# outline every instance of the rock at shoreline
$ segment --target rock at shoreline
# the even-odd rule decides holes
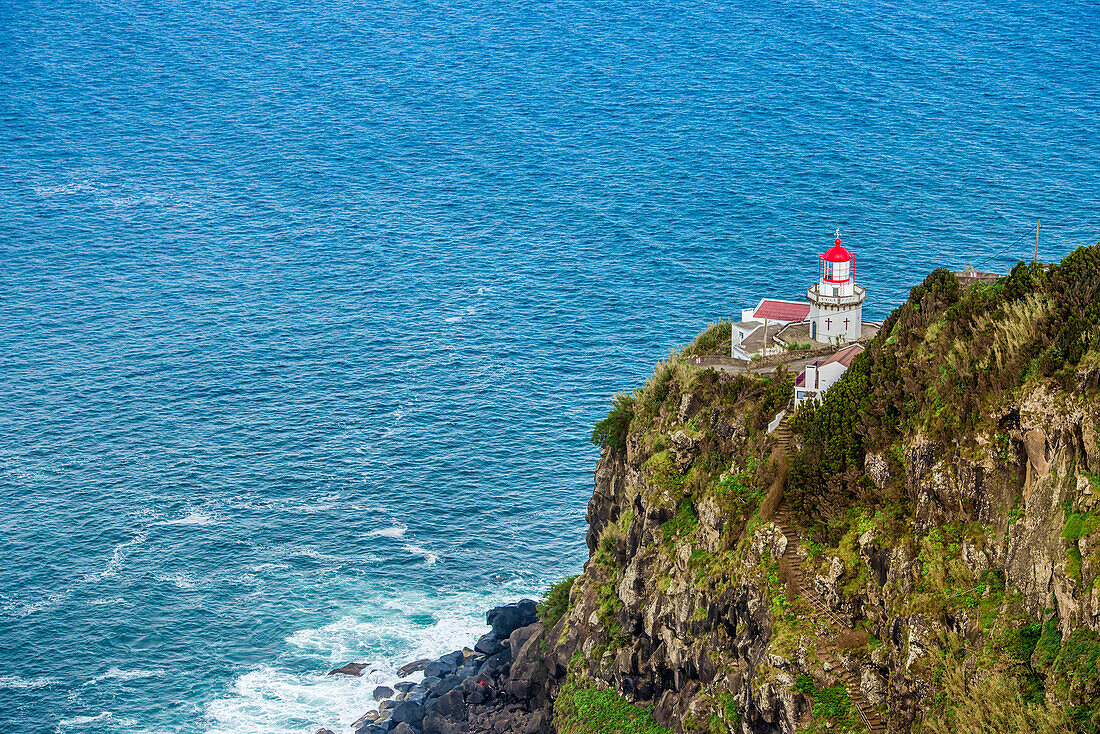
[[[372,695],[375,701],[382,701],[380,700],[391,698],[395,693],[394,689],[383,685],[375,688]]]
[[[486,621],[492,628],[494,633],[498,639],[505,639],[516,629],[530,625],[537,621],[536,602],[530,599],[524,599],[518,602],[494,608],[488,611],[486,615]]]
[[[404,678],[413,673],[425,670],[426,667],[434,661],[426,658],[413,661],[401,667],[398,671],[398,676]]]
[[[399,724],[406,723],[414,727],[419,727],[424,717],[424,711],[421,705],[412,701],[405,700],[399,703],[395,706],[391,714],[391,719]]]
[[[368,664],[351,662],[353,663],[348,663],[341,667],[330,671],[327,675],[334,675],[339,674],[357,677],[363,676],[363,672],[368,666]]]
[[[550,719],[549,678],[559,674],[548,669],[545,659],[545,640],[549,632],[537,621],[534,601],[524,600],[518,603],[494,608],[487,613],[487,620],[494,630],[480,639],[474,649],[458,650],[434,660],[418,660],[401,667],[400,675],[423,670],[425,676],[420,683],[402,682],[393,685],[399,696],[381,703],[384,710],[376,723],[379,729],[364,727],[358,734],[551,734]]]
[[[475,652],[488,656],[496,654],[502,650],[504,646],[500,639],[492,631],[479,639],[473,648]]]

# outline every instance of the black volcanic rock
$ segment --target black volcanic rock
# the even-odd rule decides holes
[[[494,633],[498,639],[505,639],[516,629],[530,625],[537,621],[536,602],[529,599],[524,599],[518,602],[494,608],[488,611],[486,615],[486,621],[492,628]]]
[[[353,676],[357,677],[362,676],[363,672],[368,666],[368,664],[350,662],[339,668],[329,671],[328,675],[334,675],[339,674]]]

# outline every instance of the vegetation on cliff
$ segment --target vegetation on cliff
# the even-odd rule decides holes
[[[765,425],[790,400],[793,378],[781,368],[766,377],[715,372],[684,357],[720,348],[729,332],[718,324],[660,364],[642,389],[616,396],[611,413],[592,433],[603,450],[588,513],[590,559],[582,576],[547,595],[548,656],[560,661],[566,677],[554,711],[560,731],[633,731],[643,720],[681,732],[860,731],[865,722],[902,732],[1100,732],[1100,386],[1100,246],[1079,249],[1055,266],[1019,265],[995,283],[963,288],[947,270],[933,272],[885,322],[879,334],[817,408],[802,409],[793,422],[793,445],[784,451]],[[582,708],[595,728],[579,728]]]

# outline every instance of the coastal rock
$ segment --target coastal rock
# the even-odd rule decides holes
[[[457,687],[461,684],[463,679],[459,676],[453,674],[441,679],[429,689],[429,696],[436,698],[440,697]]]
[[[417,734],[416,730],[406,722],[400,722],[391,730],[391,734]]]
[[[423,671],[429,665],[435,661],[426,658],[410,662],[398,669],[398,676],[403,678],[415,672]]]
[[[492,628],[494,635],[499,639],[507,638],[514,630],[532,624],[537,621],[536,604],[532,599],[524,599],[516,603],[501,606],[489,610],[486,615],[486,621]]]
[[[392,686],[396,691],[400,693],[407,693],[414,688],[417,684],[410,681],[401,681]]]
[[[372,695],[375,701],[380,701],[384,699],[391,698],[395,693],[394,689],[387,686],[377,686],[374,690]]]
[[[698,452],[698,441],[682,430],[678,430],[670,437],[674,448],[675,460],[675,465],[680,474],[684,474],[691,466]]]
[[[506,648],[501,652],[488,658],[483,665],[480,672],[489,674],[491,676],[507,671],[512,661],[512,651]]]
[[[393,708],[391,715],[391,719],[398,724],[402,723],[406,723],[414,727],[419,727],[424,717],[424,711],[422,706],[418,703],[406,700],[399,703]]]
[[[442,663],[449,664],[456,669],[464,663],[466,656],[463,650],[457,650],[440,657],[439,660]]]
[[[353,663],[348,663],[341,667],[329,671],[328,675],[336,675],[338,674],[359,677],[363,675],[363,671],[370,666],[364,663]]]
[[[442,678],[453,673],[457,669],[455,665],[448,662],[440,661],[433,661],[424,668],[424,674],[425,678],[431,677]]]
[[[452,690],[437,699],[433,708],[433,712],[443,717],[457,722],[465,720],[467,713],[467,707],[461,690]]]
[[[423,734],[460,734],[463,730],[461,724],[451,720],[434,711],[425,716],[422,726],[422,730]]]
[[[541,652],[541,645],[546,633],[545,626],[540,622],[512,633],[512,644],[523,642],[521,646],[512,646],[518,651],[510,669],[509,679],[503,688],[508,694],[519,700],[527,700],[535,697],[541,692],[548,678],[549,673]]]
[[[495,633],[491,632],[479,638],[474,647],[475,652],[488,656],[494,655],[502,650],[504,646],[501,640],[497,637]]]

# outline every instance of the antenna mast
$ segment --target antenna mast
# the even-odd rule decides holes
[[[1040,228],[1041,220],[1037,220],[1036,231],[1035,251],[1034,256],[1033,262],[1037,262],[1038,255],[1039,233]]]

